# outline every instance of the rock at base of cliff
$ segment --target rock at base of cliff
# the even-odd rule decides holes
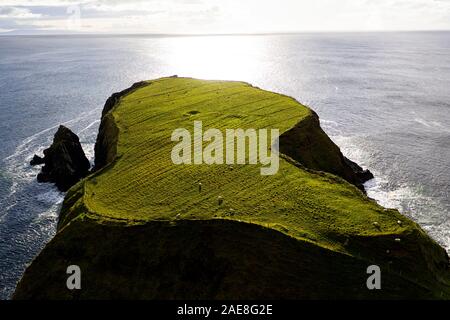
[[[52,144],[48,149],[44,150],[44,158],[35,156],[31,162],[33,164],[45,163],[37,177],[38,182],[45,183],[55,183],[59,190],[64,192],[66,191],[89,173],[90,164],[80,144],[78,136],[69,129],[61,125],[55,135]]]
[[[30,160],[30,165],[32,166],[41,165],[45,163],[45,162],[44,158],[41,157],[37,155],[34,155],[31,161]]]
[[[374,175],[368,169],[364,169],[356,163],[345,157],[344,160],[348,166],[352,169],[360,184],[364,184],[366,182],[372,179],[374,179]]]

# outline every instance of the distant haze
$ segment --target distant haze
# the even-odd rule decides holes
[[[312,1],[300,0],[134,0],[45,0],[41,1],[31,0],[2,0],[0,7],[0,34],[107,33],[197,34],[264,33],[314,31],[374,31],[405,30],[450,30],[450,0],[316,0]]]

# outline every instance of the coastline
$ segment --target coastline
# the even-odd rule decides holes
[[[62,213],[64,214],[63,217],[62,222],[63,220],[63,226],[64,225],[68,223],[66,222],[64,222],[65,220],[68,221],[70,221],[70,220],[71,219],[74,219],[72,218],[76,216],[70,216],[69,215],[70,219],[68,220],[67,219],[67,214]],[[71,202],[73,201],[69,199],[73,196],[68,195],[70,196],[68,197],[66,197],[66,204],[69,202],[67,201]],[[76,197],[75,200],[76,202]],[[60,226],[61,227],[62,225],[60,225]],[[102,140],[101,138],[100,140]],[[59,222],[61,223],[61,221]],[[100,131],[101,133],[101,130]],[[23,292],[23,289],[22,290]],[[20,290],[19,291],[20,293]],[[20,295],[19,296],[20,298]]]

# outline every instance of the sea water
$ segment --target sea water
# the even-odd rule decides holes
[[[57,214],[64,195],[48,184],[38,184],[35,178],[39,169],[28,164],[34,154],[49,146],[59,124],[64,124],[78,134],[84,149],[91,161],[103,103],[110,94],[123,89],[140,80],[175,75],[211,79],[242,80],[262,88],[287,94],[314,109],[320,116],[322,126],[348,157],[371,170],[377,178],[365,184],[369,195],[385,206],[396,208],[419,223],[428,233],[449,250],[450,242],[450,32],[425,32],[420,33],[320,33],[288,35],[191,37],[113,36],[36,36],[0,37],[0,300],[9,298],[25,268],[55,233]]]

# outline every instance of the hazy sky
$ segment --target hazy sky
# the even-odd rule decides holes
[[[73,0],[0,0],[0,32],[32,33],[39,32],[83,32],[134,33],[247,33],[313,31],[355,31],[378,30],[450,30],[450,0],[268,0],[92,0],[79,1]]]

